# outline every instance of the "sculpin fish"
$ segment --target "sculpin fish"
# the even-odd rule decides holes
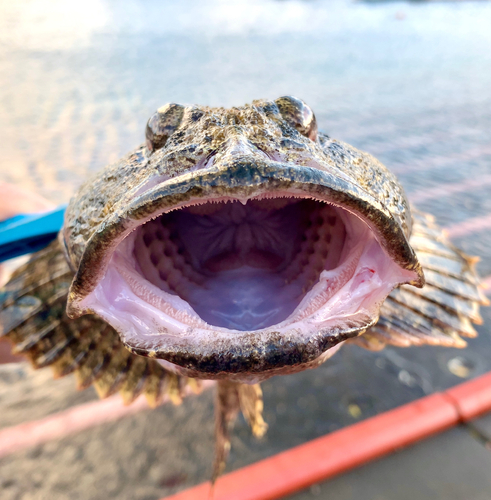
[[[159,109],[146,124],[146,142],[86,183],[70,202],[59,238],[17,271],[2,293],[1,333],[13,342],[15,352],[27,355],[35,367],[51,366],[58,377],[75,371],[80,388],[93,384],[102,398],[119,391],[127,404],[143,392],[151,405],[157,405],[166,394],[178,403],[187,384],[198,390],[201,379],[218,379],[215,478],[223,466],[229,442],[228,428],[241,409],[256,435],[265,433],[259,382],[273,376],[301,371],[322,364],[346,342],[377,351],[387,345],[405,346],[426,344],[464,347],[463,337],[476,336],[471,322],[480,322],[479,305],[484,303],[472,259],[451,245],[429,216],[411,210],[398,179],[373,157],[319,131],[311,108],[295,97],[281,97],[274,101],[258,100],[249,105],[229,109],[169,104]]]

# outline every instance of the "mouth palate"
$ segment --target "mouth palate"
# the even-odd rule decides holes
[[[133,256],[136,269],[143,277],[160,290],[179,297],[188,303],[201,319],[213,326],[242,331],[252,331],[266,328],[282,322],[290,316],[319,279],[321,273],[336,269],[349,249],[344,210],[325,203],[307,199],[285,198],[250,199],[244,205],[241,201],[211,202],[179,209],[162,215],[138,228],[134,233]],[[346,280],[352,277],[347,273]]]

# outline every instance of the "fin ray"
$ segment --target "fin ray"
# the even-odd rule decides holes
[[[65,259],[60,243],[55,241],[46,248],[32,255],[27,263],[17,269],[8,283],[0,292],[0,336],[4,336],[12,342],[14,351],[26,355],[36,369],[51,365],[55,377],[61,377],[74,372],[80,389],[94,385],[100,397],[106,397],[119,391],[124,402],[128,404],[141,394],[145,394],[153,405],[158,404],[166,394],[175,403],[179,403],[190,379],[170,373],[155,360],[135,355],[125,348],[114,329],[94,315],[86,315],[73,320],[67,317],[65,309],[67,295],[73,275]]]

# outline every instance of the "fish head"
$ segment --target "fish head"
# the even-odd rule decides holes
[[[126,347],[136,354],[159,359],[165,367],[188,376],[209,379],[225,378],[252,383],[277,374],[291,373],[316,366],[330,357],[344,341],[362,334],[378,320],[380,306],[393,288],[405,284],[424,286],[422,269],[410,244],[411,216],[406,197],[396,178],[377,159],[318,131],[314,113],[301,99],[282,97],[274,101],[255,101],[250,105],[228,109],[169,104],[159,109],[147,122],[146,143],[89,181],[70,202],[61,236],[75,276],[69,294],[67,310],[71,318],[93,312],[115,327]]]

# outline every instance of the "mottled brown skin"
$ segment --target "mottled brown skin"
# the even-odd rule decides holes
[[[199,107],[182,107],[182,119],[163,147],[159,139],[151,151],[143,144],[116,163],[107,167],[82,187],[69,204],[65,221],[64,236],[68,257],[73,269],[77,269],[90,239],[99,231],[105,240],[113,238],[112,229],[116,219],[123,220],[129,216],[138,218],[157,208],[157,204],[149,205],[146,199],[146,206],[128,213],[128,206],[138,192],[156,175],[178,180],[188,173],[194,172],[194,185],[204,190],[203,197],[210,195],[207,189],[213,181],[213,175],[206,177],[207,163],[212,157],[215,166],[225,159],[232,149],[244,143],[273,157],[278,154],[284,158],[283,166],[297,167],[304,177],[311,175],[313,184],[320,182],[312,170],[305,167],[314,160],[318,163],[320,171],[352,182],[353,186],[343,186],[347,197],[360,204],[369,217],[371,212],[375,223],[391,239],[390,250],[398,260],[417,263],[411,251],[400,241],[409,237],[411,230],[411,217],[407,199],[395,176],[373,157],[346,144],[318,132],[315,142],[300,132],[282,116],[275,101],[255,101],[250,105],[232,109]],[[263,159],[248,155],[243,163],[256,161],[266,169],[270,166]],[[377,220],[387,211],[398,224]],[[182,200],[182,196],[177,195],[164,203],[170,207]],[[284,172],[285,186],[295,180],[292,172]],[[223,184],[223,193],[233,194],[232,186]],[[236,192],[251,186],[248,178],[248,184],[235,186]],[[177,112],[172,106],[172,117]],[[228,184],[234,180],[230,174]],[[286,99],[280,98],[280,104]]]
[[[393,260],[406,270],[415,270],[418,276],[412,284],[422,286],[424,282],[422,270],[408,240],[412,225],[410,210],[402,188],[393,175],[373,157],[318,132],[314,114],[306,104],[296,98],[283,97],[273,101],[255,101],[250,105],[231,109],[181,106],[174,104],[165,106],[150,118],[146,128],[147,143],[114,165],[108,167],[83,187],[72,200],[66,212],[63,240],[69,261],[76,274],[69,293],[68,315],[74,318],[90,311],[78,306],[78,302],[94,289],[116,242],[129,231],[134,222],[170,209],[197,198],[207,199],[219,196],[246,197],[259,194],[296,189],[313,198],[327,199],[364,216]],[[189,351],[174,344],[157,349],[127,344],[132,351],[141,355],[151,354],[180,366],[186,375],[210,378],[229,378],[241,373],[274,374],[280,366],[291,366],[290,374],[298,370],[301,364],[315,366],[317,358],[330,348],[345,340],[362,334],[374,321],[347,325],[339,329],[321,330],[315,338],[307,341],[287,342],[271,328],[267,343],[259,341],[261,333],[251,332],[241,338],[239,346],[206,344],[197,350]],[[156,178],[167,181],[161,188],[149,190]],[[124,331],[120,333],[125,344]],[[292,330],[290,337],[297,337]]]
[[[373,157],[318,132],[314,115],[303,102],[290,96],[274,101],[257,101],[243,107],[229,109],[167,105],[150,118],[146,132],[147,143],[105,169],[82,188],[70,204],[60,240],[32,256],[29,262],[17,270],[0,295],[0,333],[13,343],[14,351],[26,355],[36,368],[51,366],[56,377],[75,372],[81,389],[94,384],[101,398],[120,391],[127,404],[143,393],[153,407],[167,396],[178,404],[187,385],[198,391],[199,381],[169,373],[155,360],[130,352],[112,327],[92,314],[70,320],[65,311],[70,284],[77,271],[71,294],[91,286],[91,270],[102,264],[101,254],[130,220],[139,219],[159,208],[173,206],[192,194],[205,197],[218,193],[246,193],[257,185],[275,189],[299,185],[313,193],[332,189],[326,179],[337,183],[333,196],[341,196],[344,204],[364,211],[378,232],[386,239],[388,252],[398,261],[417,269],[420,261],[428,284],[422,289],[404,286],[392,292],[382,306],[379,321],[366,332],[347,341],[372,350],[382,349],[387,344],[404,347],[423,344],[465,347],[463,338],[477,335],[471,322],[480,322],[479,305],[488,303],[479,290],[479,280],[474,269],[475,261],[451,245],[429,215],[414,213],[414,226],[405,196],[395,177]],[[261,416],[262,396],[258,385],[245,385],[228,380],[219,382],[216,424],[217,447],[213,478],[223,469],[230,443],[229,429],[238,411],[242,410],[257,436],[263,435],[266,428]],[[282,162],[259,161],[249,154],[228,164],[228,153],[243,143],[273,156],[279,152],[283,155]],[[164,192],[145,197],[144,188],[156,175],[175,180]],[[272,354],[281,357],[298,355],[285,347]],[[320,168],[309,167],[313,159]],[[207,167],[213,157],[213,167]]]

